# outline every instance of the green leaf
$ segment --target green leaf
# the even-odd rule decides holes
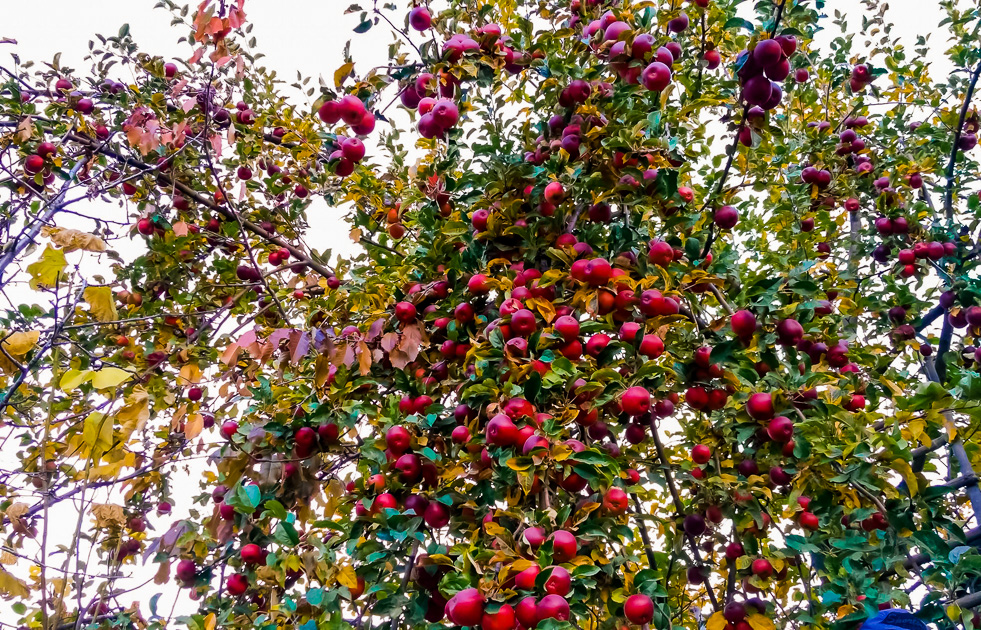
[[[755,27],[753,23],[746,19],[737,17],[733,17],[726,21],[722,28],[725,30],[736,28],[743,28],[751,32],[755,31]]]
[[[314,588],[307,591],[305,598],[310,605],[317,607],[323,602],[324,597],[324,593],[322,588]]]
[[[524,387],[524,398],[531,402],[535,402],[537,399],[542,387],[542,376],[537,372],[532,372],[529,376]]]
[[[285,522],[280,522],[277,525],[273,536],[277,541],[286,546],[296,546],[299,542],[299,536],[297,531],[291,523]]]
[[[282,520],[286,520],[289,515],[284,506],[278,500],[270,500],[264,503],[264,508],[266,512],[275,518]]]

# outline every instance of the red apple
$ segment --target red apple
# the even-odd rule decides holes
[[[565,530],[557,530],[552,534],[551,538],[553,545],[553,559],[557,562],[562,563],[567,562],[576,556],[578,549],[578,542],[573,534]]]
[[[541,570],[538,564],[533,564],[532,566],[518,573],[515,577],[515,585],[518,589],[525,590],[535,590],[535,581]]]
[[[654,612],[654,605],[652,600],[649,596],[642,594],[634,594],[627,598],[624,604],[624,615],[633,625],[642,625],[649,624],[653,618]]]
[[[251,543],[242,547],[240,551],[240,558],[247,564],[258,564],[265,561],[266,553],[257,544]]]
[[[645,388],[638,386],[634,386],[629,388],[622,394],[620,402],[624,412],[633,417],[637,417],[647,413],[650,409],[651,403],[650,393]]]
[[[698,444],[693,447],[691,453],[691,458],[694,463],[701,465],[706,464],[711,458],[712,453],[710,448],[703,444]]]
[[[236,597],[245,593],[249,586],[248,578],[242,574],[231,574],[226,581],[226,589],[229,594]]]
[[[458,592],[448,601],[446,608],[447,615],[454,624],[460,626],[476,626],[483,619],[484,598],[476,588],[469,588]]]
[[[555,619],[559,621],[568,621],[570,616],[570,608],[567,600],[562,596],[555,594],[549,594],[542,598],[537,607],[537,622],[547,619]]]
[[[760,558],[753,561],[751,565],[751,572],[755,575],[764,579],[769,578],[773,573],[773,568],[768,559]]]
[[[405,427],[397,425],[390,428],[386,433],[385,439],[387,448],[395,455],[400,455],[408,450],[411,439],[411,435]]]
[[[521,600],[518,604],[515,609],[516,616],[518,620],[524,628],[534,628],[538,622],[538,616],[537,601],[535,597],[529,596]]]
[[[747,410],[750,416],[758,420],[767,420],[773,417],[774,411],[772,396],[768,393],[754,393],[749,398],[747,404]]]
[[[627,494],[621,489],[617,487],[612,487],[607,492],[603,500],[603,507],[609,512],[615,514],[622,514],[626,512],[629,504],[629,500]]]

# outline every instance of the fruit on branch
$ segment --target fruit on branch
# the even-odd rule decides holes
[[[712,456],[711,449],[707,446],[703,444],[697,444],[692,449],[691,454],[691,458],[693,462],[699,465],[703,465],[709,462]]]
[[[537,604],[536,609],[536,624],[548,619],[554,619],[558,621],[569,621],[571,613],[569,603],[563,596],[555,594],[548,594],[541,599]]]
[[[483,620],[485,599],[476,588],[467,588],[456,593],[448,602],[446,606],[446,613],[451,622],[460,626],[476,626]]]
[[[654,607],[653,600],[647,595],[638,593],[628,597],[624,603],[624,615],[631,624],[638,625],[643,625],[648,624],[652,621],[654,614]]]
[[[733,228],[737,224],[739,219],[737,210],[731,206],[722,206],[715,211],[713,218],[716,225],[721,229],[728,230]]]
[[[175,570],[175,578],[185,586],[189,586],[193,584],[197,576],[197,566],[193,559],[184,559],[179,561]]]
[[[748,398],[746,409],[750,416],[757,420],[768,420],[774,417],[774,410],[772,396],[767,393],[754,393]]]
[[[225,588],[229,595],[235,597],[243,595],[248,589],[250,585],[247,576],[237,573],[231,575],[226,579]]]
[[[758,324],[755,315],[751,312],[745,309],[734,312],[731,317],[730,324],[734,333],[741,339],[749,339],[755,334]]]

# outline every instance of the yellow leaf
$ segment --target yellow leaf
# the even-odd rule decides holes
[[[717,611],[710,616],[706,624],[706,630],[723,630],[726,626],[728,622],[726,620],[722,611]]]
[[[529,559],[519,558],[513,562],[510,566],[511,572],[516,573],[523,571],[534,565]]]
[[[200,368],[195,364],[191,363],[187,363],[180,369],[178,384],[182,386],[186,386],[198,384],[200,382],[201,374]]]
[[[8,597],[27,598],[31,594],[25,582],[20,580],[6,570],[0,569],[0,593]]]
[[[26,353],[35,346],[39,337],[39,332],[22,332],[14,333],[7,337],[2,343],[6,354],[0,352],[0,372],[11,374],[17,373],[21,368],[7,356],[18,357]]]
[[[106,251],[107,247],[106,243],[99,237],[79,230],[45,226],[42,229],[42,234],[48,238],[65,252],[71,252],[79,250],[91,252],[102,252]]]
[[[431,564],[450,566],[454,565],[453,559],[448,556],[441,554],[433,554],[428,556],[427,562]]]
[[[925,432],[925,422],[921,419],[916,419],[909,422],[907,426],[912,440],[916,444],[929,444],[930,442],[929,436]]]
[[[78,388],[84,383],[90,381],[94,376],[94,371],[90,370],[79,371],[73,368],[65,372],[60,380],[59,386],[63,391],[68,392]]]
[[[899,473],[903,478],[909,490],[910,496],[915,496],[918,491],[918,481],[909,463],[901,459],[895,459],[892,463],[893,469]]]
[[[442,475],[443,481],[451,481],[458,478],[463,475],[466,471],[462,465],[456,464],[446,469]]]
[[[40,287],[54,287],[58,281],[67,264],[63,251],[52,247],[50,245],[45,248],[40,259],[27,267],[27,270],[30,276],[29,284],[32,289],[37,289]]]
[[[113,422],[103,414],[99,412],[94,412],[86,417],[83,426],[83,442],[88,445],[92,451],[92,461],[97,464],[99,460],[106,451],[112,447],[113,441]]]
[[[547,323],[551,323],[555,319],[556,311],[554,306],[551,301],[543,299],[533,298],[529,298],[526,303],[540,314],[541,314]]]
[[[528,470],[531,466],[531,464],[522,464],[518,462],[517,458],[511,457],[507,462],[507,466],[511,469],[519,472]]]
[[[948,441],[952,443],[955,439],[957,434],[957,429],[955,425],[951,422],[947,422],[945,423],[948,436]]]
[[[336,578],[339,583],[351,590],[357,590],[357,576],[353,567],[349,565],[341,567]]]
[[[484,524],[484,529],[487,534],[493,536],[500,536],[507,535],[507,531],[504,527],[493,522],[488,522]]]
[[[884,377],[880,378],[880,382],[884,385],[896,396],[902,396],[905,391],[892,381]]]
[[[120,368],[112,367],[107,367],[101,369],[93,374],[92,382],[95,389],[111,389],[130,379],[133,374]]]
[[[945,611],[948,618],[955,622],[960,620],[961,611],[960,607],[955,604],[951,604],[946,607]]]
[[[775,630],[775,627],[771,620],[763,615],[757,613],[750,615],[747,619],[747,621],[754,630]]]
[[[574,451],[563,443],[553,447],[551,451],[551,455],[555,461],[563,461],[569,458]]]
[[[3,342],[3,348],[9,354],[15,357],[23,356],[33,348],[37,343],[39,339],[39,331],[31,331],[29,332],[19,332],[13,333],[5,338]]]
[[[535,475],[529,471],[519,471],[517,474],[517,479],[522,490],[527,494],[531,492],[534,483]]]
[[[149,395],[143,387],[135,387],[125,400],[125,405],[116,413],[116,419],[120,426],[120,441],[125,443],[134,432],[142,429],[149,416]]]
[[[207,615],[204,621],[205,630],[215,630],[216,624],[216,615],[212,612]]]
[[[742,571],[748,568],[752,563],[754,559],[749,556],[744,555],[737,558],[736,563],[736,570]]]
[[[121,461],[92,467],[88,471],[87,480],[92,481],[100,479],[113,479],[119,476],[119,474],[125,462]]]
[[[358,357],[360,372],[363,377],[370,373],[372,362],[372,354],[365,341],[358,342]]]
[[[185,423],[184,432],[186,438],[190,440],[198,436],[201,432],[203,428],[203,416],[200,414],[192,414]]]
[[[334,75],[335,88],[340,88],[347,75],[354,69],[354,62],[348,62],[339,67],[335,72]]]
[[[84,299],[89,305],[90,314],[98,321],[103,322],[113,321],[117,319],[117,312],[114,299],[111,288],[107,286],[101,287],[89,287],[84,290]]]

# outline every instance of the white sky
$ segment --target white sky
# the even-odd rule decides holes
[[[56,52],[62,52],[62,64],[82,70],[88,42],[96,32],[111,36],[124,23],[130,24],[130,32],[142,51],[155,55],[188,57],[190,48],[175,41],[186,32],[169,27],[169,12],[153,8],[155,0],[30,0],[19,2],[8,0],[3,4],[3,20],[0,24],[0,36],[18,40],[17,46],[0,45],[0,64],[11,66],[9,54],[15,51],[23,60],[50,61]],[[340,16],[341,11],[357,0],[247,0],[245,8],[258,40],[257,49],[266,55],[262,63],[275,70],[287,82],[295,81],[298,71],[305,76],[330,78],[341,61],[341,52],[346,41],[353,38],[352,51],[358,72],[384,63],[391,34],[384,23],[363,37],[351,33],[359,15]],[[893,34],[911,48],[917,34],[932,32],[941,18],[937,0],[892,0],[886,18],[895,24]],[[355,249],[340,218],[341,211],[329,208],[319,199],[309,212],[311,229],[305,241],[318,251],[328,248],[341,253],[352,253]],[[827,0],[827,11],[837,9],[846,13],[859,25],[863,6],[858,0]],[[171,608],[176,588],[167,587],[158,607],[164,616]],[[145,601],[161,588],[151,584],[130,597]],[[178,613],[196,610],[196,604],[184,596],[177,607]],[[134,569],[137,576],[150,577],[157,565]],[[166,529],[172,517],[154,521],[158,532]],[[942,59],[943,42],[933,42],[940,50],[937,58]],[[189,481],[190,491],[197,493],[197,483]],[[818,42],[827,42],[829,32],[818,38]],[[115,241],[113,247],[125,247],[125,241]],[[370,6],[373,0],[362,0],[361,5]],[[67,521],[73,524],[74,518],[67,513]],[[945,71],[947,66],[939,65],[937,71]]]

